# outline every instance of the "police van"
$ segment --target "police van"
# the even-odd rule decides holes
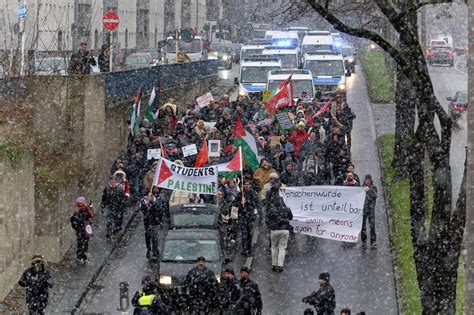
[[[240,56],[240,60],[246,59],[247,58],[252,55],[260,55],[266,46],[270,45],[271,41],[269,40],[262,39],[258,40],[253,40],[245,44],[241,47]]]
[[[292,75],[293,95],[295,101],[302,96],[303,91],[307,93],[307,98],[302,100],[306,103],[310,103],[315,95],[315,88],[313,84],[313,76],[310,70],[304,69],[284,69],[280,70],[273,70],[268,72],[267,83],[266,89],[271,90],[279,86],[279,84],[287,80],[290,75]]]
[[[303,55],[307,54],[311,54],[322,50],[327,51],[334,51],[334,41],[332,36],[330,32],[324,31],[308,31],[307,35],[303,39],[301,50]]]
[[[285,47],[298,47],[298,35],[296,32],[284,31],[277,31],[272,34],[271,43],[272,46]]]
[[[350,70],[346,70],[344,59],[341,54],[336,54],[331,51],[320,51],[312,54],[305,55],[304,64],[304,69],[310,70],[313,76],[313,84],[316,90],[321,92],[324,99],[329,99],[339,92],[346,93],[346,78],[351,76]]]
[[[262,51],[262,55],[276,56],[281,60],[282,68],[285,69],[295,69],[299,68],[300,60],[300,53],[299,48],[295,47],[284,47],[272,46],[268,46]]]
[[[260,55],[251,55],[241,61],[239,77],[234,79],[235,84],[239,84],[239,95],[258,95],[266,88],[268,71],[280,69],[282,68],[281,60],[275,56],[267,55],[266,56]]]

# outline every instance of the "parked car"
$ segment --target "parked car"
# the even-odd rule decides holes
[[[46,57],[40,59],[35,63],[34,74],[39,75],[67,75],[68,68],[68,64],[69,60],[64,57]]]
[[[159,280],[158,285],[161,296],[165,303],[175,310],[182,310],[186,303],[185,281],[187,273],[195,266],[196,258],[203,256],[206,260],[206,266],[215,273],[217,282],[220,282],[220,277],[224,262],[224,257],[218,230],[202,229],[177,229],[169,231],[165,238],[159,264]]]
[[[127,57],[125,61],[124,66],[126,69],[133,69],[149,67],[155,65],[155,63],[151,54],[147,52],[138,52],[132,54]]]
[[[425,57],[427,61],[427,63],[431,65],[434,64],[447,64],[450,66],[454,66],[454,51],[448,46],[430,46],[426,49],[425,53]]]
[[[457,91],[454,96],[455,97],[449,97],[446,99],[450,102],[449,104],[448,111],[453,120],[458,120],[461,115],[466,111],[468,106],[467,97],[467,92],[465,91]]]
[[[194,228],[217,229],[217,224],[218,220],[219,210],[216,205],[210,204],[186,204],[182,205],[171,206],[169,211],[171,220],[170,229]]]

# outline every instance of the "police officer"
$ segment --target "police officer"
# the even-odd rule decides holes
[[[224,270],[224,275],[223,280],[220,285],[218,290],[218,294],[219,306],[222,315],[228,315],[235,314],[237,302],[240,297],[240,287],[239,283],[235,278],[234,270],[229,268]]]
[[[257,284],[253,281],[249,279],[250,271],[249,267],[242,267],[240,271],[240,289],[240,297],[237,303],[237,314],[247,315],[254,314],[261,315],[263,305],[260,291]]]
[[[132,304],[135,308],[134,309],[134,315],[145,314],[169,314],[169,309],[162,301],[157,291],[156,285],[149,276],[144,276],[142,279],[142,288],[137,291],[132,299]]]
[[[217,281],[214,272],[206,267],[206,259],[202,256],[197,258],[195,267],[192,268],[188,273],[186,277],[185,284],[188,301],[188,308],[191,314],[210,314],[217,303],[216,299]]]
[[[319,275],[319,280],[320,286],[319,290],[312,292],[310,295],[303,298],[301,302],[314,306],[318,315],[335,315],[334,311],[336,306],[335,293],[334,288],[329,284],[330,277],[329,273],[325,272]]]

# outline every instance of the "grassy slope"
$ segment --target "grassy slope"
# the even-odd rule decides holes
[[[372,102],[377,103],[384,103],[393,102],[395,99],[395,87],[388,73],[386,66],[383,52],[379,51],[372,52],[365,52],[361,54],[361,60],[364,66],[364,70],[367,78],[367,82],[369,89],[369,96]]]

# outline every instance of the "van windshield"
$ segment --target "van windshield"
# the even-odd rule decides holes
[[[308,54],[315,53],[319,51],[325,50],[326,51],[332,51],[333,49],[333,45],[328,44],[326,45],[304,45],[302,48],[303,54]]]
[[[243,66],[241,70],[241,83],[266,83],[267,81],[267,76],[269,71],[279,69],[279,68],[274,66],[258,67],[247,67]]]
[[[314,98],[313,90],[313,84],[312,80],[292,80],[293,88],[293,94],[295,98],[297,98],[301,96],[303,91],[304,92],[308,92],[307,93],[310,98]],[[270,80],[268,83],[268,88],[266,89],[272,90],[277,87],[284,81],[282,80]]]
[[[320,76],[344,76],[344,69],[342,60],[307,60],[304,68],[311,70],[313,77]]]

